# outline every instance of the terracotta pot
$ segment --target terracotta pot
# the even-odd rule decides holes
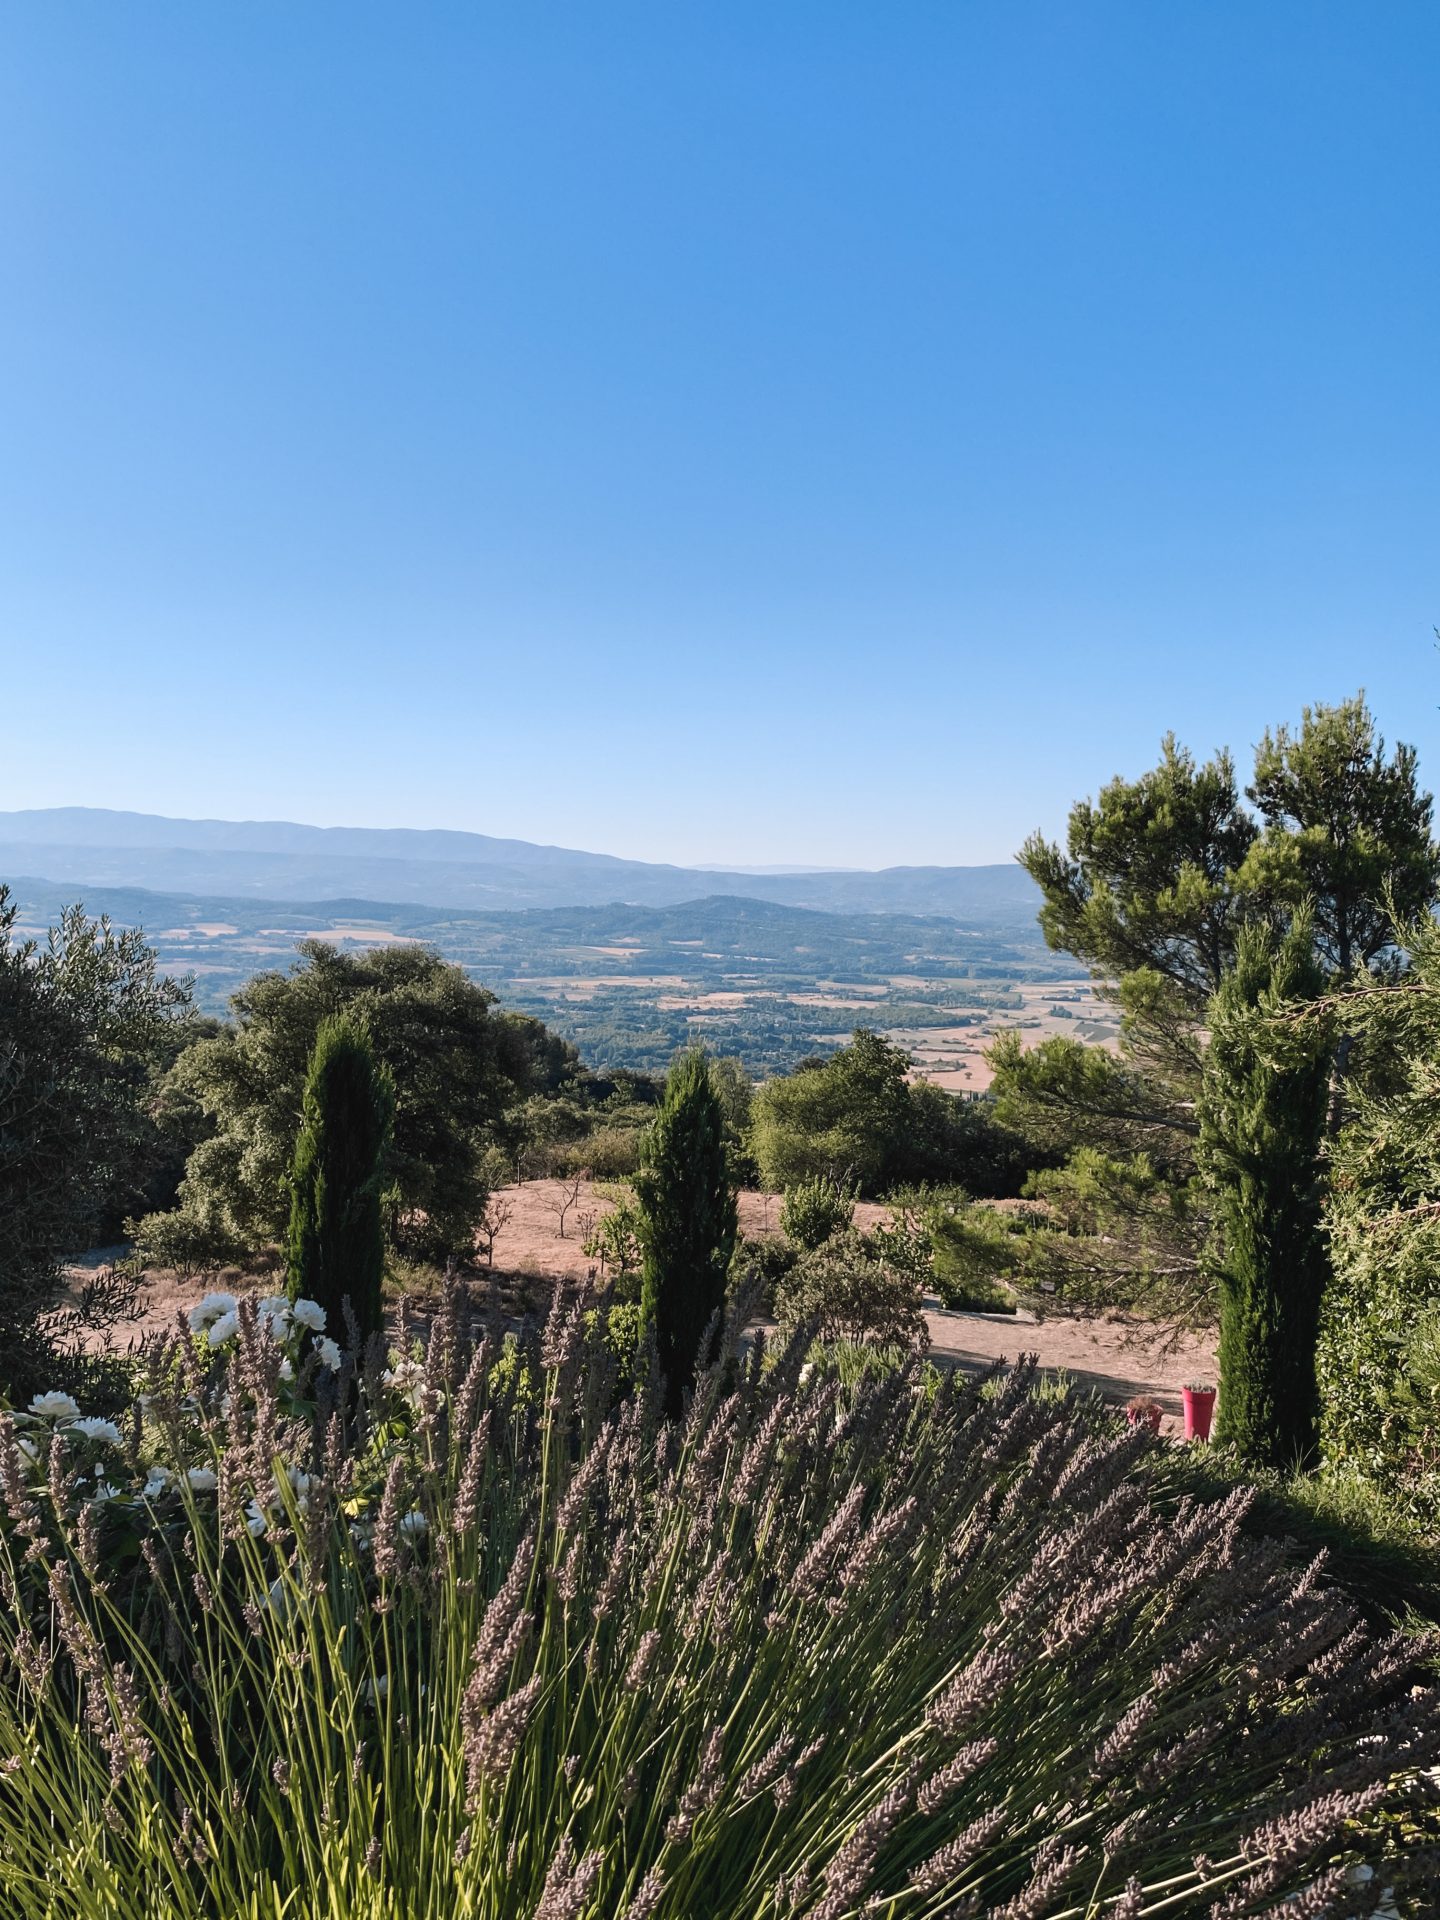
[[[1184,1414],[1184,1440],[1209,1441],[1216,1398],[1216,1388],[1185,1388],[1181,1389]]]
[[[1143,1423],[1148,1425],[1153,1434],[1159,1435],[1164,1412],[1158,1405],[1147,1409],[1125,1408],[1128,1423],[1133,1427]]]

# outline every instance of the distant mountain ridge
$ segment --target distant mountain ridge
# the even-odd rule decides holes
[[[474,911],[617,904],[664,907],[720,893],[833,912],[940,914],[975,925],[1014,925],[1035,915],[1040,895],[1027,875],[1016,865],[776,872],[687,868],[446,829],[319,828],[298,823],[170,819],[164,816],[79,807],[0,812],[0,875],[25,873],[75,887],[138,887],[161,892],[244,896],[279,901],[372,900]]]

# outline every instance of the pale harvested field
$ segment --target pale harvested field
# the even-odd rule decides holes
[[[1146,1323],[1116,1315],[1093,1319],[947,1312],[931,1300],[926,1315],[935,1360],[973,1370],[1032,1351],[1046,1373],[1064,1373],[1118,1405],[1141,1392],[1152,1394],[1165,1408],[1164,1431],[1179,1431],[1181,1386],[1194,1381],[1215,1381],[1215,1342],[1211,1335],[1169,1339]],[[496,1197],[511,1213],[495,1242],[495,1271],[584,1283],[594,1265],[583,1252],[583,1215],[602,1215],[613,1203],[586,1183],[560,1234],[557,1207],[566,1182],[539,1179],[501,1190]],[[168,1272],[149,1275],[142,1317],[124,1331],[121,1346],[174,1325],[176,1315],[192,1305],[205,1288]],[[749,1236],[779,1230],[780,1197],[748,1190],[739,1196],[740,1227]],[[279,1282],[273,1272],[249,1274],[227,1273],[216,1283],[237,1291],[271,1291]],[[95,1249],[66,1271],[77,1281],[85,1269],[122,1256],[124,1248]],[[857,1208],[857,1224],[870,1229],[888,1216],[884,1206],[862,1202]]]

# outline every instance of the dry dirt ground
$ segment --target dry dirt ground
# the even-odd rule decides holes
[[[1117,1315],[1091,1319],[950,1312],[932,1300],[925,1313],[936,1361],[976,1370],[1027,1351],[1037,1353],[1042,1370],[1063,1373],[1119,1405],[1138,1393],[1150,1393],[1165,1408],[1164,1431],[1179,1432],[1182,1385],[1215,1379],[1215,1345],[1212,1336],[1167,1342],[1152,1326]],[[494,1273],[530,1277],[539,1283],[558,1276],[583,1282],[594,1264],[583,1251],[587,1217],[605,1213],[612,1202],[587,1183],[572,1200],[567,1181],[539,1180],[501,1190],[495,1198],[510,1213],[495,1241]],[[168,1273],[148,1275],[142,1317],[124,1330],[122,1343],[165,1329],[206,1290],[204,1284]],[[779,1196],[746,1191],[740,1195],[740,1226],[749,1236],[779,1229]],[[278,1283],[277,1274],[228,1272],[209,1284],[269,1291]],[[85,1270],[124,1255],[124,1248],[94,1249],[68,1271],[77,1283]],[[868,1228],[886,1217],[885,1207],[863,1202],[857,1208],[857,1224]],[[558,1212],[568,1202],[562,1238]]]

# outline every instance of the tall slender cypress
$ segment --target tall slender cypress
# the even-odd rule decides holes
[[[1248,928],[1239,939],[1235,967],[1211,1001],[1210,1032],[1199,1109],[1201,1161],[1216,1193],[1221,1249],[1220,1385],[1217,1434],[1252,1465],[1288,1468],[1314,1462],[1319,1406],[1315,1355],[1328,1260],[1321,1229],[1323,1139],[1333,1035],[1327,1018],[1296,1006],[1319,996],[1324,984],[1308,917],[1300,916],[1282,939],[1263,926]]]
[[[712,1319],[723,1309],[727,1276],[737,1233],[737,1201],[727,1152],[725,1110],[702,1053],[685,1054],[670,1070],[663,1104],[646,1140],[642,1166],[635,1180],[640,1212],[640,1238],[643,1251],[643,1316],[654,1334],[660,1366],[666,1378],[669,1411],[678,1415],[702,1358],[700,1348]]]
[[[395,1101],[389,1075],[375,1058],[367,1026],[352,1014],[339,1014],[322,1021],[310,1061],[290,1179],[291,1205],[287,1244],[289,1297],[314,1299],[326,1309],[328,1330],[339,1338],[345,1333],[344,1303],[348,1298],[363,1340],[382,1327],[384,1251],[381,1194]]]

